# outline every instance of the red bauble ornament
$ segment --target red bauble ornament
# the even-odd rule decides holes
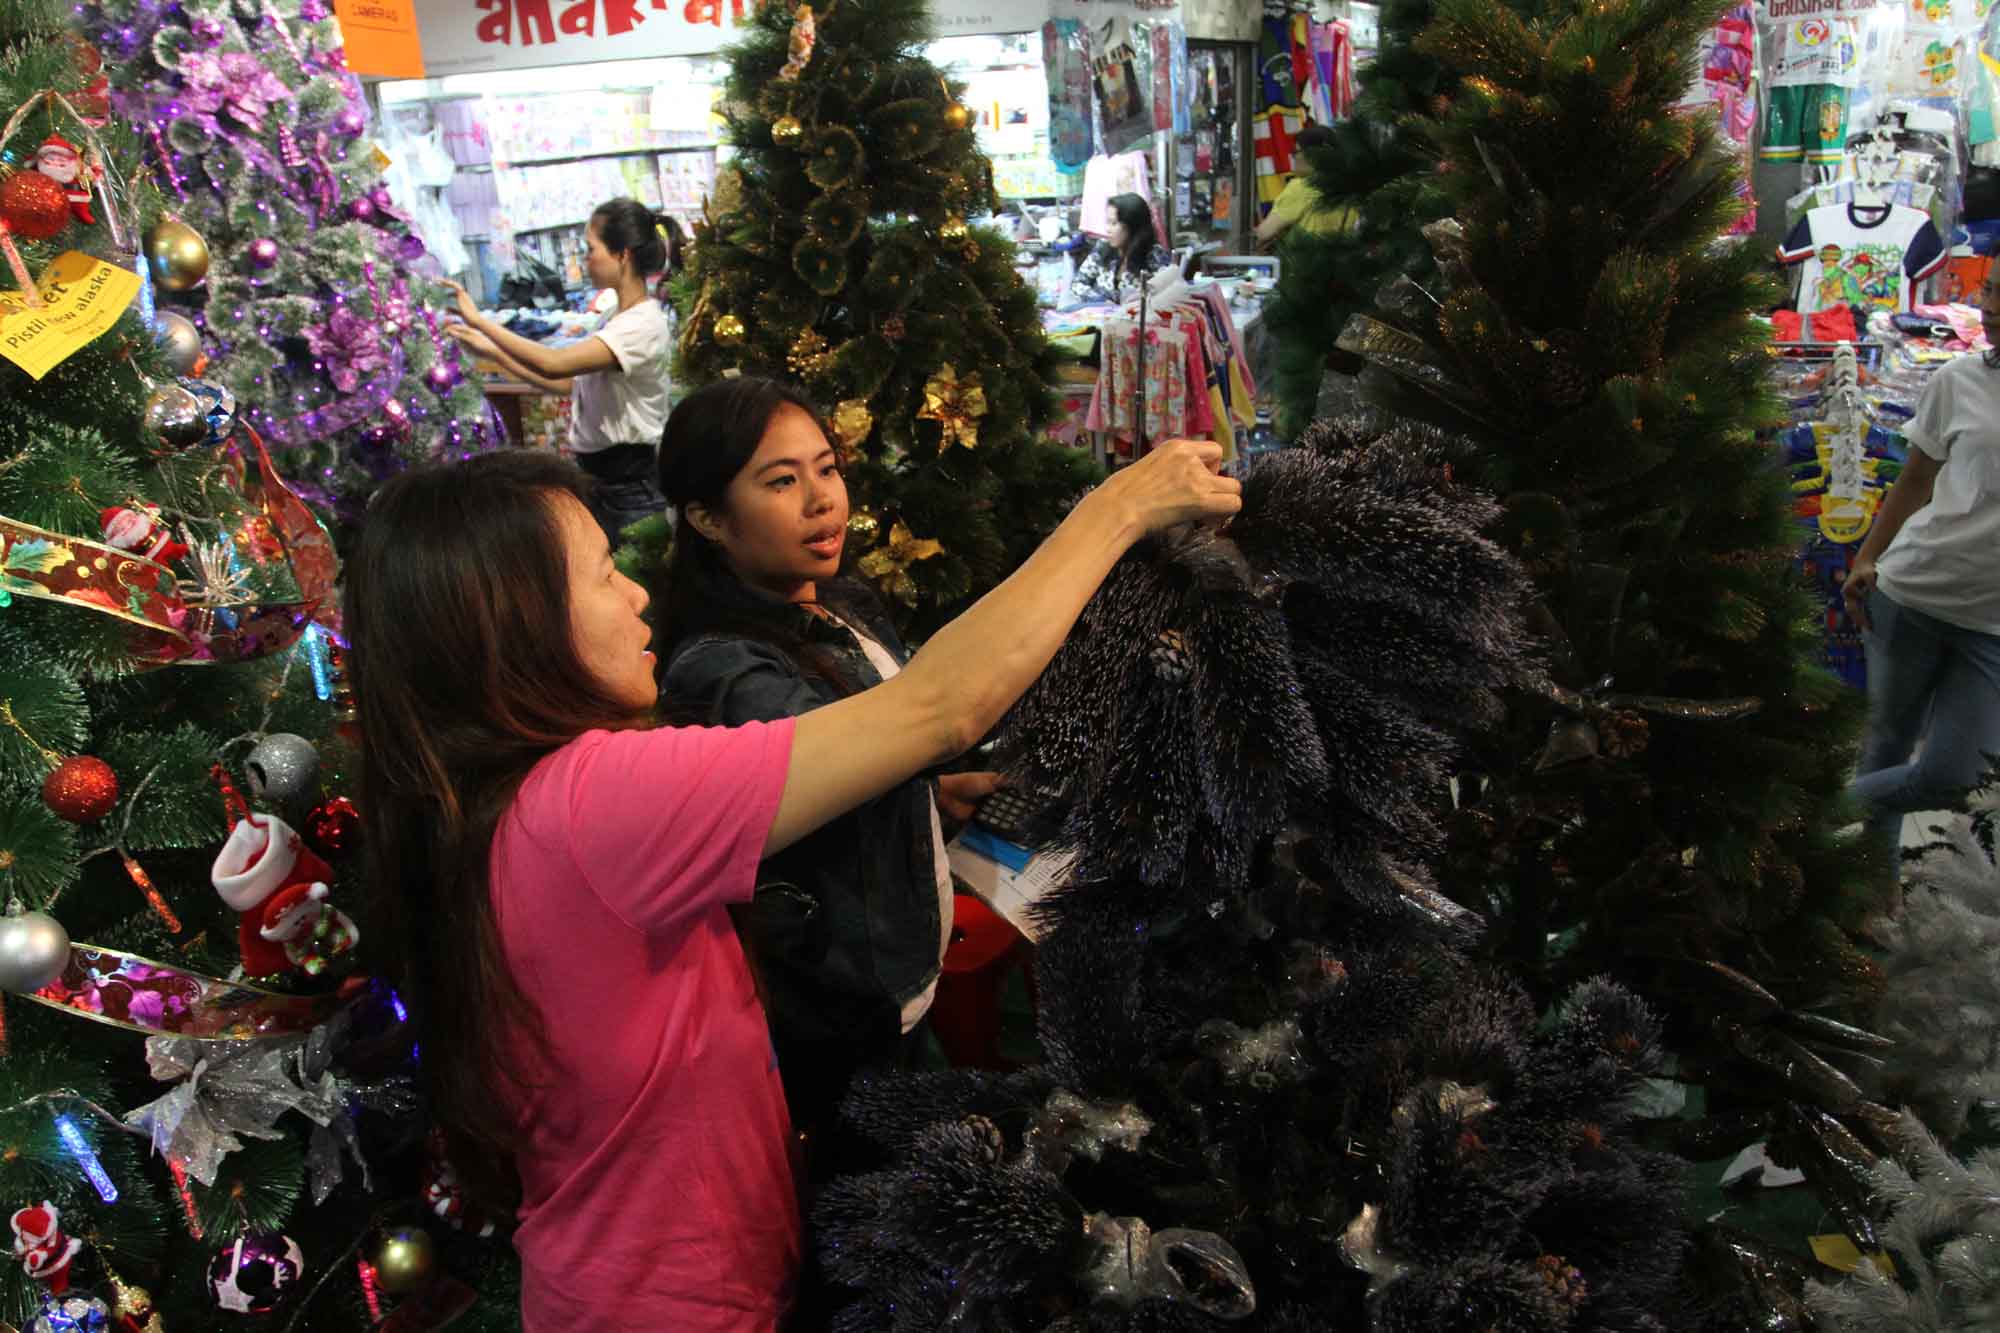
[[[357,845],[360,835],[360,816],[352,801],[345,797],[334,797],[315,807],[306,817],[304,831],[309,842],[322,854],[332,860],[340,860]]]
[[[0,183],[0,219],[15,234],[35,240],[49,239],[59,234],[71,221],[69,202],[61,185],[37,170],[15,171]]]
[[[118,800],[119,784],[114,770],[102,760],[91,756],[75,756],[64,760],[48,775],[43,784],[42,795],[45,804],[61,818],[77,824],[95,822],[111,812]]]

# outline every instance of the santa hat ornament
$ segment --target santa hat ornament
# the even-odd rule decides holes
[[[105,508],[100,513],[102,537],[107,545],[162,564],[177,560],[187,555],[190,548],[174,539],[174,531],[162,520],[158,507],[135,501],[130,504]]]
[[[16,1210],[11,1217],[14,1239],[13,1252],[22,1262],[28,1276],[44,1284],[52,1295],[61,1295],[67,1288],[69,1267],[81,1247],[82,1241],[66,1237],[60,1229],[60,1211],[49,1201]]]

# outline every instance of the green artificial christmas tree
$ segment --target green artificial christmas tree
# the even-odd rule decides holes
[[[920,53],[929,20],[923,0],[835,0],[828,6],[766,6],[734,53],[724,109],[736,155],[707,211],[681,288],[680,376],[697,384],[734,369],[798,380],[822,403],[853,494],[856,565],[922,630],[995,583],[1019,563],[1096,475],[1089,456],[1040,439],[1053,414],[1052,351],[1042,332],[1034,294],[1015,272],[1013,243],[966,220],[993,207],[991,172],[955,88]]]
[[[357,816],[348,798],[332,543],[222,385],[232,353],[212,340],[211,378],[175,377],[175,348],[156,344],[141,291],[137,242],[189,207],[157,172],[153,137],[119,120],[68,2],[23,0],[0,7],[0,220],[0,329],[0,786],[0,1210],[11,1222],[0,1272],[0,1326],[23,1330],[356,1329],[417,1300],[461,1305],[477,1282],[486,1328],[518,1326],[504,1262],[432,1215],[464,1212],[444,1167],[420,1183],[422,1123],[410,1091],[411,1045],[393,994],[361,974],[369,932],[350,871]],[[240,256],[211,251],[211,270],[231,271]],[[60,348],[44,335],[65,323],[76,333]],[[18,274],[57,277],[35,284],[36,310]]]
[[[1679,1122],[1671,1142],[1704,1161],[1768,1138],[1775,1158],[1799,1165],[1859,1238],[1867,1219],[1837,1201],[1885,1138],[1885,1117],[1850,1076],[1887,1043],[1835,1019],[1867,1013],[1883,974],[1851,936],[1883,904],[1891,873],[1841,828],[1854,817],[1842,797],[1863,702],[1816,665],[1816,608],[1790,566],[1795,539],[1785,478],[1756,432],[1777,419],[1766,382],[1768,332],[1752,316],[1774,300],[1758,252],[1718,241],[1735,208],[1736,166],[1716,150],[1713,120],[1675,114],[1700,36],[1717,6],[1685,0],[1563,0],[1538,6],[1443,0],[1417,47],[1465,76],[1451,107],[1422,125],[1452,217],[1427,228],[1440,269],[1434,282],[1397,281],[1339,342],[1394,375],[1396,410],[1442,421],[1465,437],[1456,475],[1500,498],[1504,515],[1491,530],[1531,571],[1550,684],[1516,699],[1508,721],[1462,777],[1443,886],[1494,921],[1486,947],[1547,1000],[1579,978],[1608,973],[1662,1010],[1696,1118]]]
[[[1384,282],[1401,273],[1424,278],[1434,270],[1420,226],[1444,215],[1449,205],[1440,184],[1427,170],[1434,159],[1410,122],[1431,112],[1457,85],[1450,68],[1415,43],[1432,16],[1435,0],[1389,0],[1381,7],[1378,55],[1359,72],[1360,92],[1352,117],[1332,125],[1333,143],[1306,151],[1306,176],[1324,211],[1352,217],[1352,225],[1327,233],[1296,225],[1280,237],[1281,272],[1276,292],[1265,306],[1264,320],[1276,344],[1274,379],[1278,429],[1288,439],[1297,437],[1315,415],[1315,404],[1340,330]]]
[[[214,359],[213,380],[227,388],[306,494],[345,523],[358,522],[367,495],[380,480],[423,458],[458,456],[505,442],[477,383],[467,377],[456,343],[441,336],[436,322],[450,294],[411,270],[426,250],[393,208],[368,131],[369,111],[359,82],[346,68],[328,0],[194,0],[165,6],[149,0],[95,0],[78,11],[104,53],[116,106],[148,143],[147,165],[177,226],[147,238],[148,252],[165,256],[156,298],[173,331],[169,344],[187,374],[198,356]],[[185,264],[187,228],[206,242],[201,272]]]

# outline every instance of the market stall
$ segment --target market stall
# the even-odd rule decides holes
[[[1101,333],[1127,316],[1088,304],[1071,288],[1080,264],[1111,234],[1111,198],[1134,193],[1148,202],[1158,238],[1187,273],[1222,276],[1223,345],[1245,395],[1218,416],[1182,376],[1181,398],[1160,420],[1191,431],[1199,421],[1231,445],[1255,422],[1260,298],[1271,272],[1239,273],[1218,261],[1255,251],[1250,231],[1300,160],[1292,140],[1307,119],[1342,114],[1351,95],[1352,63],[1372,39],[1372,6],[1345,1],[1275,22],[1244,1],[1084,5],[1075,0],[1016,0],[1006,5],[940,4],[926,56],[958,86],[981,148],[992,162],[995,212],[967,220],[999,229],[1019,245],[1019,270],[1040,296],[1052,332],[1090,331],[1062,387],[1078,408],[1065,419],[1064,435],[1115,460],[1133,437],[1099,429]],[[640,12],[635,22],[545,21],[543,5],[516,0],[474,11],[435,0],[416,5],[429,77],[376,85],[392,192],[441,265],[508,329],[557,343],[589,336],[597,318],[583,268],[588,210],[601,200],[628,195],[692,227],[731,157],[719,106],[726,48],[745,12],[713,2]],[[568,405],[487,365],[488,387],[515,440],[541,445],[564,439]],[[1116,348],[1134,336],[1124,325],[1109,344]]]

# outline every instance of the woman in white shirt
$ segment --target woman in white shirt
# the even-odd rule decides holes
[[[1948,363],[1929,383],[1905,434],[1910,446],[1904,471],[1883,505],[1843,587],[1846,606],[1865,635],[1871,715],[1859,776],[1848,790],[1870,809],[1877,836],[1892,850],[1896,847],[1903,813],[1951,807],[1979,782],[2000,752],[2000,350]],[[2000,269],[1997,265],[1980,292],[1986,338],[2000,349]]]
[[[446,331],[477,354],[491,357],[511,374],[546,391],[573,397],[570,443],[577,462],[596,482],[593,513],[616,546],[621,529],[666,507],[657,484],[655,455],[668,411],[669,326],[662,304],[649,293],[648,276],[676,268],[678,258],[659,217],[633,198],[619,198],[598,206],[587,225],[586,273],[594,288],[616,290],[618,309],[594,336],[567,346],[549,347],[511,332],[480,311],[461,285],[453,284],[464,323],[446,326]]]

